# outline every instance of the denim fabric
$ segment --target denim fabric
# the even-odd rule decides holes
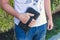
[[[29,29],[27,33],[25,33],[23,29],[19,26],[15,25],[15,30],[16,36],[16,40],[45,40],[46,32],[47,24],[43,24],[45,25],[42,25],[38,27],[34,27]]]

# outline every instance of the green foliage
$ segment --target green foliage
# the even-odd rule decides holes
[[[51,0],[51,9],[54,10],[55,10],[58,5],[60,5],[60,0]]]
[[[13,17],[0,8],[0,32],[9,31],[7,30],[12,28],[14,24],[13,21]],[[13,6],[13,0],[10,0],[10,5]]]
[[[0,10],[0,31],[4,31],[2,32],[7,31],[9,30],[7,29],[10,29],[13,25],[13,17],[11,15],[7,14],[6,13],[6,12],[1,9]]]

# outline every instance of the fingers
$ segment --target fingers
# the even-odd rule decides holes
[[[31,23],[28,25],[30,27],[36,23],[36,20],[32,19]]]
[[[34,16],[34,14],[28,13],[27,14],[27,15],[32,16]]]
[[[48,25],[47,29],[50,30],[54,29],[53,28],[53,22],[50,20],[48,20]]]
[[[51,30],[53,29],[53,25],[52,24],[48,24],[48,28],[46,29]]]

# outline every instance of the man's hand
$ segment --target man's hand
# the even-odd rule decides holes
[[[30,18],[30,16],[34,16],[35,15],[30,13],[26,13],[24,14],[20,14],[19,19],[19,21],[20,19],[22,23],[26,24]],[[28,25],[30,27],[35,24],[36,20],[32,19],[31,23]]]
[[[49,20],[48,21],[48,27],[47,28],[48,30],[52,30],[53,28],[53,21]]]
[[[37,20],[33,19],[32,20],[28,26],[31,27],[37,22],[35,21]]]

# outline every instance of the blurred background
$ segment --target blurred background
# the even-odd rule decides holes
[[[14,26],[13,17],[4,11],[2,11],[4,10],[0,8],[0,40],[15,40],[14,31]],[[46,40],[47,40],[53,36],[60,32],[60,0],[51,0],[51,6],[52,14],[54,25],[54,29],[51,31],[47,31],[47,33]],[[13,8],[14,6],[13,2],[15,1],[11,0],[10,0],[10,4]]]

